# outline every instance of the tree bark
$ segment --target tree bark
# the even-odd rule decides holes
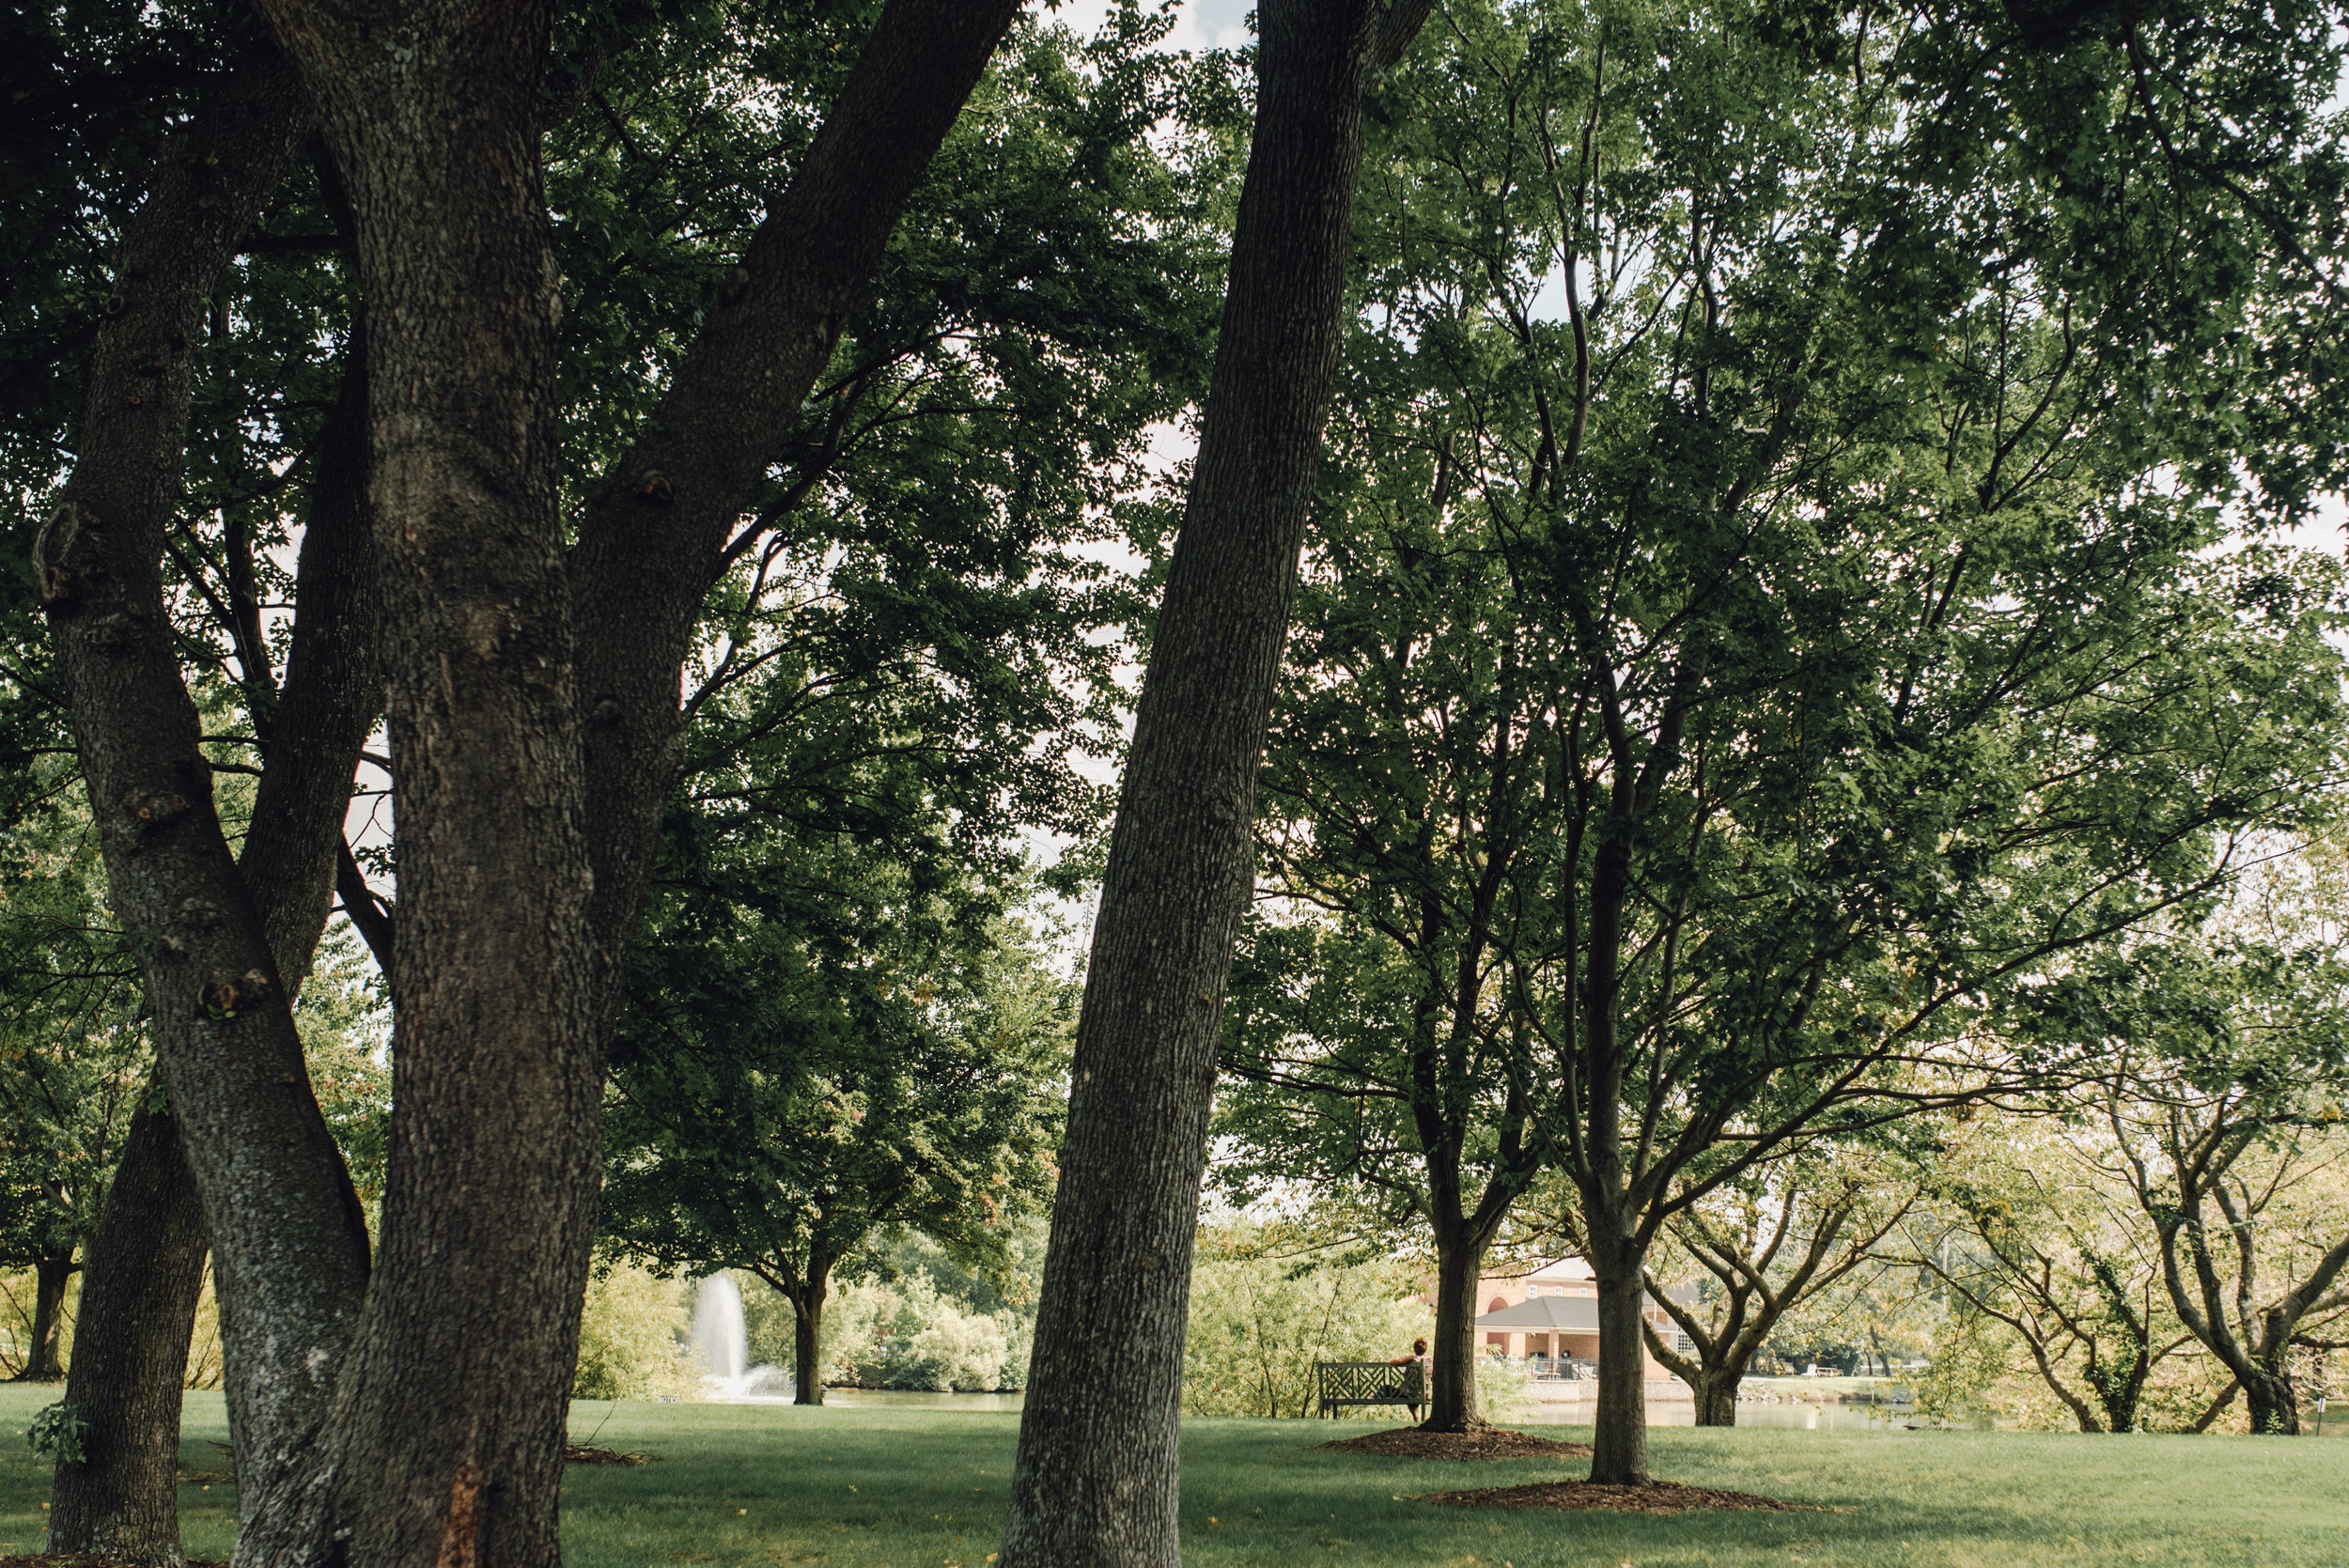
[[[330,913],[355,767],[383,704],[367,492],[369,465],[367,371],[364,305],[355,315],[336,403],[322,428],[297,567],[296,610],[284,685],[256,720],[264,767],[238,867],[262,909],[265,931],[289,994],[299,994]]]
[[[1436,1327],[1430,1344],[1433,1381],[1423,1431],[1463,1433],[1488,1425],[1479,1410],[1475,1374],[1477,1347],[1474,1322],[1479,1311],[1478,1293],[1486,1246],[1438,1232]]]
[[[174,1117],[143,1110],[135,1113],[90,1252],[66,1400],[86,1423],[83,1462],[56,1467],[47,1550],[176,1568],[183,1561],[176,1506],[181,1393],[209,1244],[202,1205]]]
[[[583,791],[553,474],[554,329],[560,308],[543,197],[537,90],[552,19],[546,5],[316,8],[285,2],[264,8],[282,45],[302,64],[352,205],[367,323],[369,484],[402,874],[393,988],[395,1102],[381,1250],[361,1334],[316,1467],[240,1537],[239,1563],[312,1562],[342,1550],[369,1564],[556,1563],[555,1500],[597,1179],[600,1067],[589,1032]]]
[[[85,608],[110,612],[99,641],[133,673],[127,701],[117,671],[106,689],[84,691],[76,707],[93,800],[121,800],[153,886],[145,903],[123,896],[123,858],[109,852],[117,908],[139,927],[163,934],[162,957],[150,964],[150,993],[159,1000],[194,995],[199,978],[235,977],[237,1004],[194,1015],[206,1028],[186,1047],[168,1037],[180,1019],[158,1026],[175,1095],[219,1235],[219,1281],[245,1517],[239,1555],[248,1560],[308,1560],[340,1554],[336,1481],[354,1451],[349,1441],[319,1442],[327,1388],[343,1363],[367,1273],[366,1237],[303,1072],[284,1005],[318,936],[294,930],[316,905],[320,867],[334,864],[309,842],[317,821],[339,822],[339,798],[308,787],[317,778],[269,783],[287,760],[288,746],[273,746],[241,881],[229,871],[184,690],[166,658],[155,566],[187,407],[184,352],[226,250],[222,237],[241,229],[280,172],[312,111],[282,60],[263,54],[241,74],[223,102],[198,116],[194,149],[164,165],[126,248],[126,309],[105,334],[94,366],[91,421],[122,406],[145,411],[115,418],[112,445],[85,458],[68,498],[134,503],[136,529],[86,526],[80,512],[66,512],[43,566],[44,598],[60,622]],[[385,1312],[382,1337],[398,1341],[400,1327],[451,1299],[493,1314],[502,1302],[548,1302],[558,1319],[520,1359],[523,1383],[559,1360],[567,1382],[593,1186],[593,1028],[566,1042],[527,1042],[520,1057],[507,1061],[495,1001],[513,1000],[517,972],[570,984],[567,970],[512,959],[537,929],[550,949],[572,945],[561,906],[584,897],[583,874],[542,923],[527,879],[502,876],[511,865],[580,871],[578,810],[510,794],[504,766],[513,753],[470,743],[507,737],[493,717],[499,695],[516,698],[515,709],[532,711],[520,747],[556,796],[576,777],[576,728],[557,712],[570,700],[553,645],[535,636],[560,584],[544,559],[552,554],[552,487],[546,483],[547,327],[554,299],[542,232],[451,256],[484,233],[471,213],[423,213],[424,239],[444,241],[418,268],[424,289],[383,303],[409,313],[387,327],[371,318],[365,341],[400,342],[414,334],[446,346],[468,334],[482,363],[504,359],[507,375],[440,380],[429,350],[374,367],[392,403],[367,411],[360,427],[397,432],[400,471],[371,492],[392,494],[407,510],[385,521],[386,538],[412,547],[403,561],[410,582],[443,568],[459,591],[404,616],[412,698],[419,655],[455,654],[446,706],[401,732],[396,723],[395,750],[422,735],[445,744],[433,759],[442,800],[478,784],[479,812],[452,812],[433,848],[457,878],[485,877],[494,893],[479,925],[480,942],[464,951],[461,939],[417,958],[443,1027],[474,1002],[491,1001],[465,1023],[499,1046],[485,1060],[510,1068],[505,1081],[481,1084],[484,1104],[535,1074],[537,1121],[500,1132],[537,1143],[545,1124],[585,1121],[587,1134],[544,1145],[589,1152],[556,1169],[546,1251],[578,1260],[552,1280],[483,1262],[531,1226],[493,1181],[475,1185],[469,1215],[436,1214],[408,1256],[461,1252],[483,1212],[506,1221],[504,1234],[469,1259],[487,1281],[437,1298],[429,1289]],[[704,365],[677,380],[672,398],[701,390],[696,433],[705,442],[737,440],[737,489],[684,484],[688,505],[676,510],[679,527],[650,528],[670,498],[666,482],[615,509],[623,538],[582,565],[586,594],[606,613],[599,629],[656,696],[657,768],[612,750],[600,759],[612,794],[626,802],[662,800],[673,779],[678,655],[723,541],[778,435],[761,432],[778,416],[786,421],[820,368],[907,195],[1016,9],[1012,0],[990,0],[985,8],[931,0],[893,0],[836,115],[846,131],[828,123],[751,256],[751,287],[715,312],[704,346],[751,382],[733,385]],[[442,12],[427,27],[434,47],[420,61],[404,35],[418,18],[386,9],[375,16],[343,14],[344,44],[374,25],[373,38],[338,61],[332,39],[291,0],[272,22],[308,55],[313,80],[342,99],[345,163],[371,114],[409,113],[439,88],[442,114],[422,110],[434,134],[402,147],[397,135],[377,148],[412,179],[376,179],[370,210],[381,241],[388,194],[413,194],[439,175],[478,173],[471,193],[542,226],[528,103],[542,52],[537,46],[468,54],[480,30],[450,49],[451,35],[478,20]],[[320,734],[347,733],[352,694],[372,702],[365,628],[350,618],[374,601],[352,572],[312,592],[312,567],[350,567],[357,551],[304,551],[303,593],[307,602],[338,597],[346,611],[299,618],[286,691],[275,707],[285,728],[299,711],[312,713]],[[515,1176],[527,1152],[513,1153],[504,1166],[453,1107],[459,1070],[433,1079],[444,1098],[395,1131],[394,1188],[385,1212],[396,1220],[408,1195],[397,1173],[419,1143],[451,1157],[452,1181]],[[606,977],[627,945],[651,842],[605,833],[611,875],[597,908]],[[475,520],[530,516],[539,559],[517,558],[494,527],[468,550],[461,527],[419,540],[404,527],[457,493],[478,505]],[[480,1467],[447,1466],[450,1504],[414,1500],[407,1520],[477,1518]],[[536,1490],[541,1524],[552,1516],[552,1461],[528,1478],[500,1476],[486,1483],[506,1498]],[[646,635],[648,584],[690,583],[673,614]],[[404,792],[400,800],[404,846],[428,824],[424,798]],[[445,318],[425,295],[461,272],[463,285],[450,294],[460,308]],[[369,280],[371,308],[386,255],[400,242],[378,243],[361,272]],[[415,973],[403,955],[394,961],[396,996],[406,1009]],[[465,1380],[463,1365],[423,1351],[434,1379]],[[543,14],[494,19],[508,32],[543,30]],[[502,1434],[533,1424],[503,1409],[490,1423]],[[574,1058],[551,1085],[547,1057],[567,1051]],[[285,884],[286,919],[259,882]],[[538,1023],[566,1011],[559,994],[538,1010]],[[346,1405],[345,1439],[366,1421]],[[519,276],[512,264],[535,256],[537,276]],[[302,687],[312,671],[318,698],[305,708]],[[479,1545],[480,1532],[454,1537],[455,1551]],[[469,170],[474,149],[487,153],[488,173]],[[177,927],[194,924],[208,936],[193,943]],[[93,732],[113,742],[115,755],[89,744]],[[303,1476],[288,1478],[293,1458],[312,1463]],[[404,1107],[431,1073],[398,1093]],[[304,646],[312,634],[325,639],[313,661]],[[76,650],[60,646],[70,683]],[[151,853],[151,842],[176,847],[170,857]],[[538,1528],[536,1540],[551,1553],[551,1532]],[[385,93],[387,58],[398,90]],[[485,1526],[491,1548],[507,1538]],[[459,92],[447,93],[451,76],[465,77]],[[133,663],[118,656],[131,648],[143,658]]]
[[[176,508],[192,371],[208,298],[237,241],[283,178],[312,112],[289,64],[267,48],[254,50],[201,104],[181,140],[159,163],[148,199],[124,232],[117,310],[98,335],[73,474],[36,546],[37,566],[117,919],[144,938],[139,953],[158,1056],[213,1236],[242,1510],[310,1449],[356,1319],[366,1273],[366,1235],[347,1202],[341,1159],[315,1101],[264,918],[233,862],[217,815],[195,710],[181,679],[159,569]]]
[[[1625,1257],[1632,1250],[1627,1244],[1606,1250],[1610,1256],[1590,1258],[1596,1279],[1600,1350],[1591,1481],[1604,1484],[1642,1485],[1649,1484],[1647,1431],[1644,1413],[1643,1277],[1640,1256]]]
[[[1258,109],[1200,450],[1148,661],[1102,890],[1075,1054],[1067,1131],[1002,1557],[1003,1568],[1173,1568],[1178,1560],[1178,1412],[1191,1250],[1221,1003],[1238,917],[1252,882],[1252,827],[1271,688],[1285,632],[1339,345],[1364,93],[1416,30],[1425,4],[1386,8],[1367,0],[1266,0],[1259,9]]]
[[[2300,1434],[2296,1390],[2290,1377],[2266,1367],[2255,1367],[2250,1376],[2240,1379],[2248,1408],[2249,1430],[2252,1435],[2296,1436]]]
[[[1730,1428],[1736,1425],[1737,1392],[1742,1379],[1741,1373],[1724,1369],[1703,1371],[1692,1386],[1694,1407],[1694,1426]]]
[[[824,1404],[825,1387],[821,1376],[820,1328],[829,1285],[824,1274],[813,1272],[803,1287],[790,1296],[795,1314],[794,1368],[795,1404],[816,1406]]]
[[[35,1305],[30,1331],[31,1344],[24,1365],[12,1381],[26,1382],[54,1382],[65,1376],[60,1353],[64,1299],[75,1266],[75,1248],[45,1246],[35,1263]]]

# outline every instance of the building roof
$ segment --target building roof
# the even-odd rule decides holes
[[[1597,1301],[1595,1297],[1545,1295],[1480,1316],[1473,1321],[1475,1328],[1538,1332],[1554,1331],[1586,1334],[1598,1333]],[[1683,1284],[1667,1292],[1674,1302],[1688,1304],[1698,1299],[1701,1292],[1692,1284]],[[1643,1309],[1656,1305],[1654,1296],[1643,1293],[1641,1299]]]
[[[1590,1296],[1540,1296],[1475,1318],[1475,1328],[1564,1332],[1587,1334],[1598,1332],[1597,1300]]]

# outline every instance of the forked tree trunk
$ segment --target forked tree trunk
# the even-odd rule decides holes
[[[1222,1001],[1238,919],[1252,885],[1255,785],[1339,349],[1364,96],[1424,16],[1424,0],[1264,0],[1259,8],[1258,107],[1200,450],[1146,669],[1100,897],[1075,1053],[1067,1128],[1001,1562],[1003,1568],[1175,1568],[1178,1548],[1178,1414],[1192,1244]]]
[[[208,1247],[204,1215],[174,1118],[143,1110],[134,1115],[89,1255],[73,1364],[65,1397],[86,1423],[83,1462],[56,1466],[48,1549],[174,1568],[183,1560],[175,1502],[181,1392]]]
[[[1712,1340],[1692,1333],[1693,1356],[1676,1351],[1662,1337],[1669,1329],[1659,1330],[1651,1323],[1643,1327],[1642,1343],[1648,1354],[1692,1389],[1694,1425],[1702,1427],[1732,1427],[1735,1426],[1736,1395],[1752,1358],[1752,1349],[1766,1325],[1740,1326],[1743,1303],[1738,1303],[1728,1325]]]
[[[205,303],[238,241],[280,182],[311,114],[293,69],[268,48],[254,48],[205,100],[177,143],[160,161],[147,199],[123,234],[116,305],[94,349],[74,472],[36,545],[36,565],[117,921],[142,935],[139,955],[157,1054],[204,1203],[217,1264],[229,1407],[245,1517],[292,1464],[311,1452],[357,1318],[368,1266],[365,1229],[346,1201],[341,1159],[307,1082],[303,1055],[259,908],[236,866],[219,818],[196,711],[186,691],[159,568],[179,507],[180,458]]]
[[[1599,1326],[1598,1388],[1595,1414],[1594,1456],[1590,1479],[1598,1483],[1644,1486],[1649,1482],[1644,1395],[1645,1373],[1642,1332],[1643,1281],[1640,1257],[1622,1258],[1628,1249],[1619,1247],[1617,1258],[1591,1258],[1595,1272]]]
[[[285,2],[268,8],[319,98],[343,101],[342,152],[400,115],[358,196],[371,303],[389,252],[409,289],[382,294],[401,319],[366,334],[407,350],[373,367],[392,396],[373,423],[398,435],[400,473],[372,476],[413,596],[312,582],[307,551],[282,722],[311,710],[322,736],[366,719],[345,700],[381,681],[303,683],[306,637],[321,654],[369,654],[366,608],[396,603],[411,712],[394,717],[395,746],[417,759],[401,772],[404,901],[440,873],[439,943],[393,973],[404,1036],[388,1217],[415,1230],[387,1251],[398,1284],[373,1313],[374,1407],[354,1396],[322,1433],[367,1281],[367,1237],[303,1072],[285,1001],[303,969],[285,937],[322,909],[320,823],[337,824],[350,762],[279,792],[284,736],[272,742],[243,871],[274,888],[241,881],[226,855],[156,577],[177,489],[195,320],[233,241],[271,191],[315,109],[281,58],[257,50],[166,158],[122,248],[121,313],[101,332],[76,474],[36,553],[93,800],[121,805],[101,820],[117,912],[156,939],[146,961],[159,1043],[214,1231],[246,1562],[551,1556],[554,1460],[501,1468],[448,1451],[482,1433],[503,1452],[558,1452],[594,1177],[597,1030],[568,995],[584,961],[538,963],[534,941],[580,959],[576,907],[584,896],[566,670],[546,610],[565,596],[554,569],[546,389],[554,289],[537,194],[536,79],[543,58],[544,8],[441,8],[420,23]],[[1016,7],[892,0],[846,92],[746,259],[751,283],[713,321],[648,430],[691,431],[674,487],[630,468],[614,529],[583,529],[583,591],[627,675],[599,689],[598,708],[645,746],[606,756],[607,795],[649,823],[674,778],[677,660],[724,538],[829,353],[910,189],[955,117]],[[602,811],[595,953],[611,976],[632,931],[651,836]],[[381,1430],[387,1378],[451,1396],[412,1405],[401,1434]],[[467,885],[486,890],[473,932],[444,907],[470,902]],[[388,1500],[355,1528],[350,1486]]]
[[[76,1265],[73,1247],[45,1247],[35,1262],[35,1303],[25,1363],[13,1380],[23,1382],[54,1382],[64,1375],[60,1348],[65,1296]]]
[[[1708,1369],[1702,1372],[1692,1388],[1694,1407],[1694,1425],[1701,1427],[1735,1427],[1737,1393],[1742,1378],[1741,1373],[1725,1368]]]
[[[2247,1402],[2249,1430],[2252,1435],[2296,1436],[2300,1434],[2296,1389],[2289,1375],[2272,1368],[2255,1365],[2251,1375],[2241,1380]]]
[[[1455,1240],[1447,1247],[1439,1237],[1438,1256],[1436,1326],[1430,1343],[1433,1382],[1424,1431],[1461,1433],[1487,1425],[1479,1409],[1475,1374],[1477,1347],[1474,1322],[1480,1308],[1478,1294],[1486,1249]]]

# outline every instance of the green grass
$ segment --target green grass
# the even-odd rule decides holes
[[[1476,1568],[1663,1568],[1667,1565],[1849,1564],[1854,1568],[2043,1568],[2122,1564],[2339,1568],[2349,1563],[2349,1442],[1947,1432],[1654,1431],[1659,1475],[1832,1507],[1832,1514],[1643,1516],[1467,1512],[1406,1501],[1410,1494],[1579,1474],[1577,1465],[1393,1463],[1314,1452],[1327,1423],[1200,1420],[1187,1425],[1183,1519],[1187,1564],[1387,1563]],[[757,1567],[817,1562],[831,1568],[980,1568],[996,1546],[1019,1418],[989,1413],[593,1404],[574,1409],[574,1436],[657,1456],[644,1468],[572,1467],[566,1480],[565,1547],[568,1568]],[[0,1389],[0,1552],[39,1550],[47,1480],[18,1435],[54,1389]],[[191,1555],[226,1556],[234,1516],[230,1488],[182,1487],[183,1531]],[[192,1468],[218,1468],[223,1424],[218,1395],[190,1396],[183,1460]]]

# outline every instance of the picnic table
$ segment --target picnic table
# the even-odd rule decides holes
[[[1333,1418],[1340,1407],[1391,1405],[1413,1406],[1426,1404],[1422,1366],[1416,1359],[1398,1364],[1381,1361],[1357,1362],[1319,1362],[1315,1363],[1319,1415]]]

